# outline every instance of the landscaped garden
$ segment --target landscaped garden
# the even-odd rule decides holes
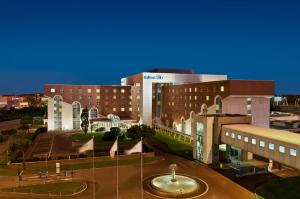
[[[300,175],[296,177],[284,178],[277,180],[272,181],[265,184],[264,184],[256,189],[256,195],[258,199],[293,199],[300,198],[300,191],[299,187],[300,183]]]

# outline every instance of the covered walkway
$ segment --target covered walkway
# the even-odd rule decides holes
[[[231,124],[229,125],[223,125],[222,127],[221,142],[241,149],[275,161],[295,168],[300,169],[300,160],[299,156],[300,148],[300,134],[293,133],[288,131],[278,130],[267,128],[246,124]]]

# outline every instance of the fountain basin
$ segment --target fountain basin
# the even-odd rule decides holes
[[[143,184],[144,188],[145,191],[152,195],[165,198],[193,198],[198,197],[206,193],[208,189],[208,188],[207,184],[203,181],[201,179],[190,176],[184,175],[180,175],[176,174],[176,177],[173,176],[169,174],[165,174],[161,175],[158,175],[152,176],[144,180]]]

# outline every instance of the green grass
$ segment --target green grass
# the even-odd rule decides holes
[[[0,191],[6,192],[10,192],[27,193],[39,194],[64,195],[70,195],[78,192],[84,189],[85,185],[85,183],[84,182],[74,181],[71,181],[67,182],[63,182],[51,183],[36,185],[25,186],[9,188],[5,188]]]
[[[76,133],[71,136],[72,141],[76,141],[82,143],[84,143],[88,141],[93,138],[94,135],[94,139],[95,143],[98,143],[102,141],[102,136],[103,138],[104,133],[101,132],[97,133],[89,133],[85,134],[82,132],[78,133]]]
[[[300,175],[296,177],[285,178],[278,180],[277,180],[264,184],[256,189],[256,193],[258,197],[258,199],[293,199],[300,198],[300,191],[299,187],[300,183]]]
[[[47,169],[45,165],[33,166],[29,167],[27,164],[25,172],[24,170],[24,175],[38,174],[41,171],[49,170],[47,171],[51,172],[55,172],[55,165],[48,165]],[[92,168],[92,161],[87,163],[67,164],[62,164],[61,166],[61,170],[69,170],[73,169],[76,170],[87,169]],[[16,176],[17,174],[17,169],[14,169],[6,167],[0,167],[0,176]],[[104,161],[96,161],[95,164],[95,168],[100,168],[105,167],[116,166],[116,160],[108,160]],[[119,165],[126,165],[137,164],[141,163],[139,158],[134,158],[136,159],[120,160],[119,161]],[[150,157],[146,157],[148,158],[144,158],[144,163],[149,163],[154,161],[154,158]]]
[[[192,153],[192,144],[186,143],[182,141],[175,139],[174,138],[167,135],[161,133],[157,133],[155,137],[161,141],[167,144],[169,148],[170,149],[176,153],[177,153],[181,154],[185,156],[187,155],[191,155]]]

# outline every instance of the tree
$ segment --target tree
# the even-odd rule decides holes
[[[117,136],[119,140],[120,139],[123,139],[125,136],[121,131],[119,127],[113,127],[109,130],[111,131],[105,132],[105,133],[102,139],[102,140],[107,141],[112,141],[116,139]]]
[[[81,127],[85,134],[88,132],[89,126],[89,112],[87,108],[85,108],[82,110],[81,117],[81,122],[82,120],[81,125]]]
[[[30,125],[28,124],[24,124],[19,127],[20,130],[24,130],[25,132],[29,133],[30,127]]]
[[[33,124],[33,117],[29,116],[30,115],[26,115],[22,117],[20,121],[21,126],[22,125],[26,125]]]
[[[127,131],[127,136],[133,139],[140,139],[142,137],[144,138],[153,136],[155,134],[154,130],[150,127],[146,125],[139,125],[141,126],[136,125],[135,126],[131,126]]]

